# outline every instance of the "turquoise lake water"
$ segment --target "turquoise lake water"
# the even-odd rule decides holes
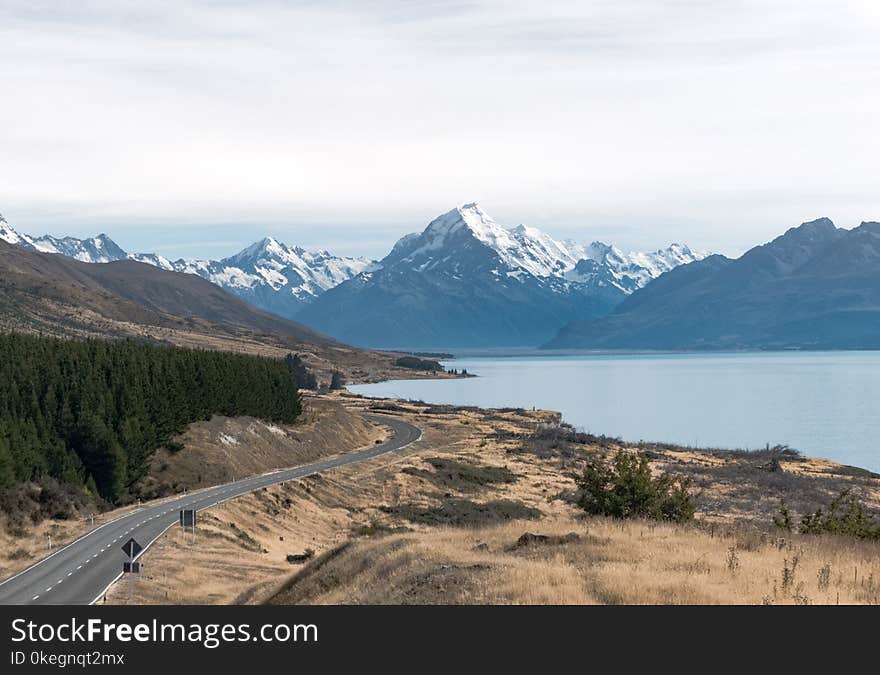
[[[562,411],[565,421],[590,432],[622,437],[627,440],[663,441],[695,446],[752,449],[783,443],[806,453],[880,472],[880,352],[746,353],[742,354],[602,355],[461,358],[444,363],[449,367],[464,368],[480,377],[461,380],[412,380],[348,386],[351,391],[369,396],[386,396],[482,407],[534,407]]]

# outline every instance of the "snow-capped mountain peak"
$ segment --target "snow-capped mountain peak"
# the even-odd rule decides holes
[[[58,238],[48,235],[37,238],[29,238],[36,250],[43,252],[61,254],[84,262],[103,263],[124,259],[128,255],[116,243],[105,234],[101,234],[96,237],[85,239],[79,239],[72,237]]]
[[[290,254],[290,249],[273,237],[266,237],[254,243],[237,253],[222,260],[231,264],[252,264],[259,260],[273,261],[286,260]]]
[[[706,258],[706,253],[692,251],[689,247],[675,243],[666,248],[651,252],[624,252],[614,246],[599,242],[593,242],[583,249],[584,255],[572,269],[566,271],[565,278],[572,282],[609,284],[629,293],[646,285],[649,281],[678,266]]]
[[[470,236],[495,248],[494,243],[507,232],[475,203],[471,203],[455,208],[431,221],[421,234],[405,235],[395,247],[401,253],[405,252],[405,258],[416,260],[433,250],[442,249],[450,244],[459,236]],[[407,251],[409,244],[418,244]]]
[[[8,223],[0,213],[0,239],[8,243],[22,245],[25,241],[22,236],[17,233]]]
[[[18,245],[31,250],[48,253],[61,254],[85,262],[109,262],[126,258],[126,254],[113,240],[103,233],[95,237],[87,239],[79,239],[72,237],[59,238],[49,235],[38,237],[17,233],[0,215],[0,239],[12,244]]]
[[[425,258],[433,258],[432,252],[459,249],[469,241],[474,241],[493,252],[500,260],[506,273],[524,271],[536,277],[546,277],[556,275],[575,265],[576,259],[564,244],[556,241],[538,229],[521,225],[511,229],[503,227],[476,203],[468,203],[454,209],[431,221],[422,233],[408,235],[399,240],[389,257],[396,259],[400,258],[419,266],[426,265]]]
[[[370,267],[372,263],[362,258],[340,258],[324,250],[311,252],[301,247],[291,247],[272,237],[266,237],[234,255],[214,263],[211,276],[224,277],[228,284],[252,288],[256,285],[267,284],[277,291],[286,287],[298,298],[305,301],[320,294]]]
[[[498,272],[523,280],[523,274],[540,279],[559,278],[574,283],[597,283],[601,276],[601,284],[614,286],[627,293],[645,285],[650,280],[678,265],[701,259],[703,254],[693,252],[687,246],[672,244],[669,248],[651,253],[626,253],[611,245],[596,241],[586,246],[571,240],[557,240],[538,228],[520,224],[511,228],[503,227],[476,203],[469,203],[451,210],[430,222],[423,232],[407,235],[398,241],[386,261],[402,261],[417,270],[433,269],[445,263],[457,271],[463,252],[475,242],[496,255],[502,267]]]

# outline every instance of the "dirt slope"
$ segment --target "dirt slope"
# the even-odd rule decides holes
[[[387,438],[387,430],[370,423],[330,398],[305,397],[303,414],[294,425],[274,425],[249,417],[232,418],[216,416],[210,420],[193,424],[177,439],[185,448],[176,452],[161,447],[153,457],[148,475],[140,489],[142,498],[150,499],[180,492],[185,488],[192,490],[231,481],[235,479],[310,462],[327,455],[350,451]]]

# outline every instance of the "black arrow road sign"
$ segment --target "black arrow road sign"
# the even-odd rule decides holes
[[[122,546],[122,550],[130,557],[128,558],[133,558],[139,554],[143,550],[141,545],[133,538],[131,538]]]

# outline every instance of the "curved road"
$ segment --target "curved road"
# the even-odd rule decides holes
[[[146,550],[165,530],[179,522],[179,509],[201,510],[270,485],[319,473],[346,465],[361,462],[402,448],[418,440],[422,434],[418,428],[401,420],[379,415],[364,415],[368,420],[390,427],[393,432],[392,438],[385,443],[325,460],[228,483],[171,499],[158,504],[148,505],[99,527],[15,576],[0,583],[0,604],[89,604],[99,599],[110,585],[121,575],[123,562],[129,560],[120,547],[133,536]]]

